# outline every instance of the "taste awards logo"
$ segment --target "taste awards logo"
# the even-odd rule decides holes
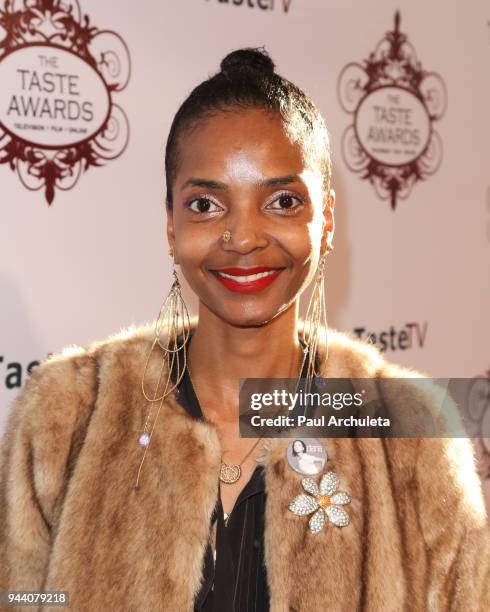
[[[446,87],[440,75],[424,69],[407,37],[400,29],[400,13],[396,12],[393,31],[389,31],[362,63],[352,62],[345,66],[338,79],[338,97],[343,110],[351,115],[352,121],[344,132],[342,139],[342,155],[349,169],[372,184],[378,196],[383,200],[389,200],[391,208],[395,209],[398,202],[407,198],[418,181],[426,179],[437,171],[442,159],[442,142],[433,125],[444,116],[447,100]]]
[[[91,24],[88,15],[82,15],[78,0],[0,0],[0,163],[10,168],[28,190],[44,189],[45,200],[51,205],[57,190],[68,190],[74,187],[83,172],[117,158],[126,148],[129,137],[129,125],[125,112],[116,102],[117,94],[125,88],[130,78],[130,58],[127,46],[121,37],[111,30],[101,30]]]

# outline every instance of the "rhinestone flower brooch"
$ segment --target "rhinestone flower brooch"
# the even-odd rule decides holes
[[[301,494],[295,497],[289,504],[289,508],[296,516],[305,516],[314,513],[309,520],[309,529],[314,534],[319,533],[323,528],[327,520],[334,525],[338,527],[346,527],[349,523],[349,516],[343,506],[351,502],[351,495],[343,491],[338,491],[340,481],[338,475],[331,471],[324,474],[319,485],[310,477],[306,477],[301,480],[302,487],[309,495],[305,494]]]

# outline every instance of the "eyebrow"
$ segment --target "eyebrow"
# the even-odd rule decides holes
[[[221,182],[207,179],[190,177],[182,186],[180,190],[184,190],[187,187],[191,186],[224,191],[228,189],[227,185]],[[266,187],[282,185],[286,185],[297,182],[303,183],[303,181],[299,175],[285,175],[287,176],[269,178],[262,181],[257,182],[257,187]]]

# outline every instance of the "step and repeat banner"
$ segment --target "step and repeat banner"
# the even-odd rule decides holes
[[[330,325],[377,344],[389,360],[418,369],[435,377],[475,377],[475,428],[481,427],[490,414],[490,356],[488,315],[490,311],[490,5],[487,0],[460,3],[410,1],[282,0],[172,0],[131,2],[127,0],[0,0],[0,409],[0,433],[13,399],[38,361],[70,344],[84,345],[155,316],[171,285],[171,261],[167,254],[164,199],[164,146],[173,115],[191,88],[217,70],[226,52],[244,46],[266,46],[279,72],[306,90],[320,107],[330,130],[334,159],[334,187],[337,193],[335,247],[327,268],[327,316]],[[482,479],[490,500],[490,441],[476,440]],[[195,303],[187,288],[184,295],[195,313]]]

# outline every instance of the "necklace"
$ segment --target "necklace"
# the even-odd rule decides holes
[[[223,456],[222,454],[219,478],[220,481],[226,484],[233,484],[239,480],[242,474],[242,466],[245,461],[257,446],[262,439],[269,428],[266,428],[264,433],[259,437],[257,441],[252,447],[241,461],[237,464],[228,464],[223,461]],[[303,346],[303,356],[301,360],[301,365],[296,389],[297,390],[308,352],[307,346]],[[190,381],[197,399],[200,406],[202,406],[198,397],[196,388],[192,379],[189,364],[189,360],[186,361],[186,366]]]

